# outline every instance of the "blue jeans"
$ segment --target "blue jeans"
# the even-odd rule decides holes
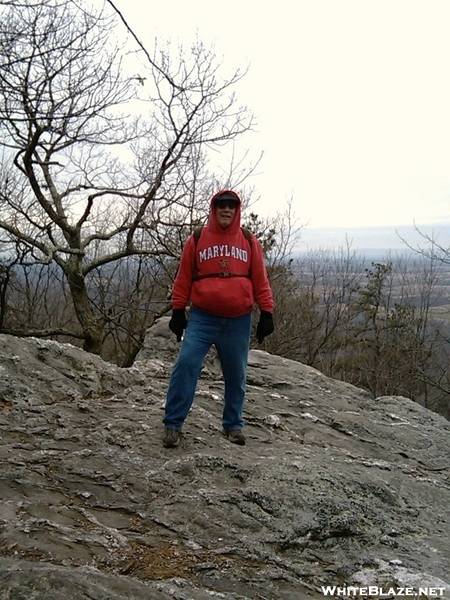
[[[251,328],[251,314],[233,318],[215,316],[193,307],[190,314],[182,345],[172,372],[166,400],[164,423],[166,428],[180,430],[192,405],[198,380],[206,354],[212,345],[216,346],[223,373],[225,385],[222,424],[226,431],[242,429],[244,422],[242,416],[246,387],[246,377]]]

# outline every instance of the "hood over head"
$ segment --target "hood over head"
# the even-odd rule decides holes
[[[238,194],[232,190],[221,190],[212,197],[210,205],[210,211],[208,221],[208,228],[215,232],[222,232],[235,233],[240,229],[241,221],[241,200]],[[220,199],[229,200],[235,200],[237,204],[237,209],[234,218],[229,227],[224,230],[219,224],[216,217],[216,201]]]

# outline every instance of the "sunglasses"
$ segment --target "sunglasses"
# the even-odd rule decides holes
[[[238,205],[237,201],[232,200],[220,199],[215,202],[215,204],[216,208],[223,209],[227,208],[232,209],[236,209]]]

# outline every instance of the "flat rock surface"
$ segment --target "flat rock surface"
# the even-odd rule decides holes
[[[165,450],[162,445],[164,399],[176,347],[167,329],[167,319],[162,319],[149,333],[146,344],[133,369],[121,369],[70,345],[0,335],[0,599],[155,599],[205,600],[209,598],[295,600],[324,597],[320,586],[359,586],[444,587],[444,597],[450,598],[450,422],[403,397],[372,398],[359,388],[328,378],[310,367],[256,350],[250,352],[245,420],[246,446],[231,445],[221,434],[222,380],[213,353],[206,362],[180,447]]]

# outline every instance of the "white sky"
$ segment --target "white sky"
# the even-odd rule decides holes
[[[292,195],[297,216],[310,227],[342,227],[391,226],[450,222],[450,0],[279,0],[265,5],[259,0],[230,0],[223,2],[174,0],[158,3],[139,0],[115,0],[116,5],[144,43],[150,48],[156,35],[188,43],[198,35],[207,45],[213,44],[231,66],[250,64],[250,72],[236,90],[239,97],[257,116],[258,132],[243,139],[243,148],[251,147],[254,156],[264,150],[260,174],[251,181],[262,197],[255,210],[261,214],[272,209],[280,210],[284,202]]]

